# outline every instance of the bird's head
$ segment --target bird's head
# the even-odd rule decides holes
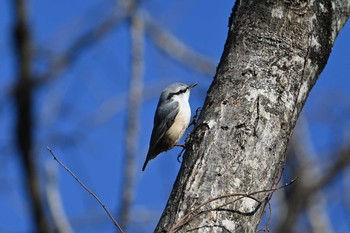
[[[163,90],[161,97],[163,100],[167,100],[174,99],[174,100],[179,99],[183,99],[188,100],[191,89],[197,85],[198,83],[196,82],[191,85],[187,85],[182,83],[174,83],[169,86]]]

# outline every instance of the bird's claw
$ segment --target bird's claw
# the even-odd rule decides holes
[[[196,110],[195,114],[192,119],[192,120],[189,125],[189,126],[194,125],[196,124],[199,116],[200,111],[201,113],[202,108],[200,107],[199,106]]]
[[[178,154],[177,159],[178,162],[181,163],[180,159],[183,154],[183,153],[186,149],[186,147],[184,144],[183,147],[180,153]]]

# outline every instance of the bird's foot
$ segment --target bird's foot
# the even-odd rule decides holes
[[[181,158],[183,154],[186,149],[186,145],[178,145],[182,147],[182,149],[178,155],[177,157],[177,161],[180,163],[181,163],[180,158]]]
[[[200,107],[199,106],[196,110],[195,114],[192,119],[192,120],[189,125],[189,128],[191,125],[195,125],[197,122],[199,115],[200,111],[201,113],[202,108]]]

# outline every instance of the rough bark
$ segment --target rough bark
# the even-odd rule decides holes
[[[288,142],[300,112],[309,93],[326,63],[337,35],[349,16],[350,8],[350,1],[331,1],[327,0],[313,1],[269,1],[253,0],[251,1],[237,1],[230,16],[228,37],[216,75],[207,95],[202,112],[189,141],[189,145],[171,195],[155,232],[255,232],[263,214],[266,201],[270,198],[271,192],[267,191],[248,196],[243,194],[276,187],[283,169]],[[212,198],[235,193],[240,195],[225,197],[209,202]]]

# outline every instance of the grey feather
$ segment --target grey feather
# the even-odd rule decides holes
[[[154,126],[152,131],[150,143],[150,147],[148,151],[146,160],[144,164],[143,169],[144,170],[149,160],[155,158],[160,152],[155,148],[159,148],[159,143],[163,137],[164,135],[171,126],[173,123],[179,111],[178,104],[179,106],[178,102],[171,100],[166,100],[162,102],[160,98],[155,116],[154,121]],[[165,104],[160,105],[159,103],[165,103],[167,104],[163,105]]]
[[[154,127],[152,133],[150,145],[156,145],[164,135],[169,128],[170,128],[174,121],[179,111],[179,106],[178,102],[172,100],[168,100],[168,103],[166,104],[166,108],[164,107],[165,105],[158,106],[155,116],[154,121]]]

